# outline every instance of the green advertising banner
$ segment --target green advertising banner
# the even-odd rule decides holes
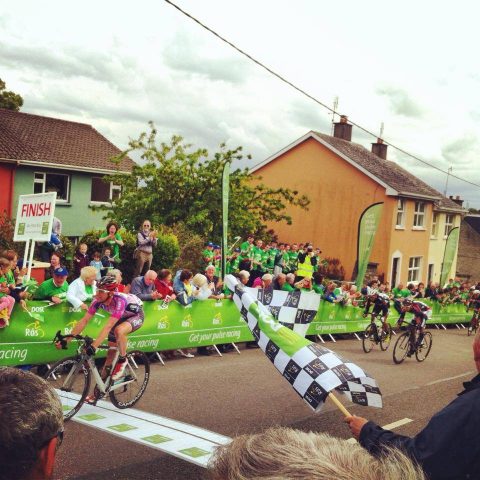
[[[358,288],[362,287],[370,256],[381,215],[383,208],[383,202],[371,205],[363,212],[360,218],[358,230],[358,239],[357,262],[358,269],[357,273],[356,284]]]
[[[225,278],[226,272],[226,262],[227,252],[228,244],[227,246],[228,226],[228,215],[229,193],[230,162],[226,162],[223,170],[222,179],[222,248],[221,269],[221,273],[222,279]]]
[[[459,227],[454,227],[450,232],[446,241],[444,254],[441,272],[440,281],[440,286],[442,287],[447,283],[450,272],[457,250],[458,243],[459,239],[459,234],[460,230]]]
[[[145,320],[143,326],[129,336],[128,348],[150,352],[237,342],[244,342],[253,340],[250,330],[241,317],[233,301],[226,299],[221,301],[209,300],[195,302],[185,308],[176,302],[170,302],[166,308],[162,308],[162,301],[144,302]],[[68,351],[55,349],[52,340],[58,330],[68,335],[85,312],[76,310],[66,304],[51,305],[47,302],[33,301],[28,303],[29,312],[24,311],[18,304],[14,308],[9,327],[0,330],[0,366],[50,363],[75,353],[75,342],[71,343]],[[363,309],[359,307],[345,306],[322,301],[317,312],[307,331],[307,335],[344,334],[364,331],[369,323],[369,318],[363,318]],[[441,305],[437,302],[423,301],[432,307],[433,315],[428,324],[451,324],[468,322],[472,315],[463,304]],[[105,311],[99,311],[90,322],[84,333],[92,337],[97,336],[108,315]],[[391,307],[389,319],[390,323],[394,323],[398,317],[398,313]],[[97,356],[102,356],[105,352],[99,352]]]

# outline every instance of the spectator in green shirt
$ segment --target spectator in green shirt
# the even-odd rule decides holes
[[[120,263],[120,247],[124,245],[122,238],[118,232],[118,223],[111,221],[106,225],[106,231],[103,232],[97,242],[101,244],[105,247],[106,246],[110,247],[115,267]]]
[[[53,278],[45,281],[39,286],[34,295],[34,300],[48,300],[56,304],[60,303],[65,299],[69,285],[66,279],[68,275],[68,271],[63,267],[59,267],[53,271]]]
[[[276,277],[273,283],[273,288],[276,290],[280,290],[285,291],[292,292],[295,290],[287,281],[286,274],[282,273],[279,273]]]
[[[202,253],[202,260],[204,264],[205,267],[214,263],[214,254],[213,249],[214,245],[212,242],[209,242],[205,243],[205,248]]]

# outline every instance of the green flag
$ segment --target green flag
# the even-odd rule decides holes
[[[356,281],[356,285],[359,289],[362,287],[370,256],[381,215],[383,208],[383,201],[369,206],[362,214],[360,218],[358,230],[358,244],[357,259],[358,271]]]
[[[444,254],[441,272],[440,281],[441,288],[447,281],[457,250],[458,243],[459,239],[459,227],[454,227],[450,232],[446,241]]]
[[[223,170],[222,179],[222,249],[221,270],[221,274],[222,278],[225,278],[226,272],[227,238],[228,230],[228,215],[229,193],[229,184],[230,166],[230,162],[226,162]]]

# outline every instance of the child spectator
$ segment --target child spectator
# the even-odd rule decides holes
[[[5,258],[0,258],[0,328],[4,328],[8,326],[11,314],[15,303],[15,299],[10,295],[10,290],[7,279],[7,274],[10,270],[10,261]]]
[[[101,260],[102,265],[101,274],[102,277],[108,274],[110,274],[110,271],[115,268],[114,263],[114,259],[111,255],[111,251],[110,247],[105,247],[103,250]]]
[[[100,252],[96,251],[93,255],[93,260],[90,262],[90,266],[94,266],[97,271],[96,281],[97,279],[97,281],[101,279],[101,273],[103,266],[102,262],[101,261],[101,257]]]
[[[74,273],[75,277],[79,277],[81,269],[86,266],[89,266],[90,262],[89,257],[87,253],[88,247],[85,243],[79,244],[79,246],[74,256]]]

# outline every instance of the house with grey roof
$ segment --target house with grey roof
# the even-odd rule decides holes
[[[118,165],[109,160],[120,153],[119,149],[90,125],[26,113],[0,109],[0,182],[2,186],[0,196],[0,211],[5,211],[14,217],[19,195],[57,191],[56,215],[62,222],[64,235],[75,237],[81,236],[89,229],[105,227],[102,213],[92,207],[111,202],[121,192],[119,187],[103,180],[103,176],[117,172],[130,174],[134,165],[133,161],[127,157]]]
[[[288,212],[292,219],[292,225],[276,224],[269,225],[277,234],[281,242],[311,242],[322,250],[322,256],[339,259],[346,272],[345,279],[356,278],[359,222],[362,215],[370,206],[378,203],[382,204],[382,214],[370,257],[369,274],[378,276],[394,286],[400,283],[439,281],[446,241],[452,229],[460,226],[460,220],[465,211],[458,203],[446,197],[397,163],[387,159],[387,145],[380,139],[373,143],[371,151],[359,144],[352,142],[352,127],[345,116],[334,125],[334,134],[331,136],[312,130],[254,167],[251,172],[262,177],[262,181],[272,187],[287,187],[309,197],[311,201],[308,212],[292,206]],[[456,269],[456,257],[448,273],[454,276]]]

